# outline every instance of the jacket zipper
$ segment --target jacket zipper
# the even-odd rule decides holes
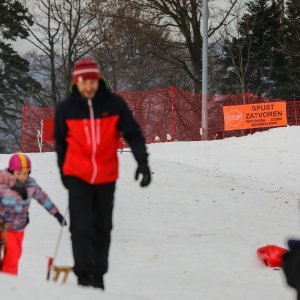
[[[101,126],[100,119],[97,119],[97,145],[100,145],[101,133]]]
[[[84,121],[84,128],[86,136],[86,139],[89,146],[91,144],[91,140],[88,126],[88,124],[86,118]]]
[[[96,136],[96,132],[95,119],[92,101],[91,99],[88,99],[88,103],[90,115],[91,124],[92,138],[92,158],[93,170],[93,174],[90,183],[92,184],[94,183],[97,176],[98,170],[98,168],[96,160],[97,145]]]

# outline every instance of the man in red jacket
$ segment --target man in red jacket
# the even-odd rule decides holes
[[[55,121],[55,131],[56,149],[63,182],[69,193],[70,225],[73,253],[75,262],[74,271],[78,278],[78,285],[89,286],[104,289],[103,275],[108,271],[108,258],[110,243],[110,236],[112,228],[112,217],[115,187],[118,176],[118,162],[117,151],[121,133],[131,148],[138,165],[135,177],[137,181],[142,176],[140,183],[143,188],[151,183],[151,173],[148,164],[148,156],[144,138],[138,125],[126,103],[121,97],[111,92],[105,81],[101,79],[99,67],[92,59],[84,59],[76,62],[73,73],[73,85],[72,90],[65,100],[57,106]]]

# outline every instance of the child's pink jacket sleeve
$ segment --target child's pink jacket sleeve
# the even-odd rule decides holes
[[[33,178],[30,178],[29,183],[30,188],[34,188],[33,189],[32,197],[37,200],[37,202],[45,208],[50,214],[54,215],[59,212],[58,208],[55,205],[51,200],[49,197],[43,190],[36,182]]]

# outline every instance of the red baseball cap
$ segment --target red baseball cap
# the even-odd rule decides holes
[[[73,81],[75,84],[82,81],[87,80],[99,80],[100,78],[100,70],[97,64],[94,60],[88,58],[84,58],[75,63],[73,73]]]

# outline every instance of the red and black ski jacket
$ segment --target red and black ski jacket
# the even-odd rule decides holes
[[[63,102],[59,103],[56,109],[55,124],[55,132],[56,150],[58,158],[58,164],[63,176],[71,176],[79,178],[88,183],[93,184],[102,184],[116,181],[118,177],[118,161],[117,150],[121,133],[131,148],[134,156],[138,162],[147,161],[148,156],[144,138],[138,125],[126,103],[119,95],[112,93],[103,80],[100,80],[99,90],[93,99],[83,99],[79,93],[76,85],[74,85],[72,91]]]

